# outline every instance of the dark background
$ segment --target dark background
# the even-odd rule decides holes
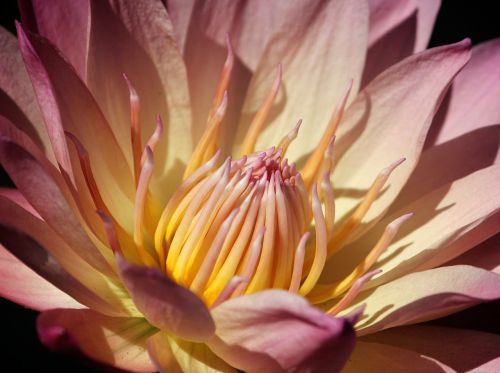
[[[86,372],[93,371],[112,371],[108,368],[96,367],[79,358],[64,356],[50,352],[40,344],[36,335],[35,325],[37,313],[0,298],[0,359],[3,372],[58,371]],[[496,8],[497,2],[489,0],[472,1],[444,0],[442,5],[432,37],[430,45],[434,46],[456,42],[468,36],[472,39],[473,44],[477,44],[483,41],[500,37],[500,17]],[[500,301],[490,303],[477,306],[445,318],[433,321],[434,324],[479,330],[500,334]],[[14,31],[14,20],[21,20],[13,0],[2,0],[0,7],[0,24],[9,30]],[[5,185],[9,183],[8,178],[2,170],[0,176],[0,185]]]

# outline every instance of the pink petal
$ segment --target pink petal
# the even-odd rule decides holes
[[[299,371],[332,372],[340,371],[354,346],[354,332],[352,322],[346,319],[327,316],[321,311],[309,305],[305,299],[280,290],[271,290],[236,298],[225,302],[211,311],[217,326],[216,337],[209,342],[210,348],[219,356],[239,369],[253,371]]]
[[[416,4],[412,1],[370,0],[370,24],[367,56],[363,73],[362,88],[369,83],[379,74],[396,63],[413,54],[415,42],[416,34],[417,13]]]
[[[159,372],[171,373],[194,372],[229,372],[234,373],[237,371],[230,366],[212,352],[206,344],[191,342],[175,338],[165,332],[160,332],[149,338],[147,345],[149,353]]]
[[[433,133],[432,143],[439,144],[462,135],[473,130],[489,125],[500,123],[500,111],[497,98],[500,94],[500,73],[498,67],[500,63],[500,39],[495,39],[473,47],[471,60],[454,81],[451,90],[449,101],[444,103],[440,113],[436,117],[436,121],[433,125],[433,130],[439,133]]]
[[[441,0],[414,0],[417,5],[417,29],[415,45],[415,52],[419,52],[424,50],[427,48],[434,26],[439,9],[441,5]]]
[[[336,150],[341,157],[333,174],[337,189],[336,210],[340,220],[359,202],[359,198],[343,198],[342,191],[357,190],[367,190],[380,170],[402,157],[406,157],[406,161],[390,177],[389,186],[370,209],[365,219],[367,228],[380,217],[399,193],[416,165],[431,121],[443,95],[452,79],[468,60],[470,41],[466,40],[459,43],[432,49],[410,57],[387,70],[366,87],[347,111],[340,127]]]
[[[130,120],[129,93],[122,74],[126,74],[137,91],[140,99],[140,121],[143,139],[149,138],[154,131],[158,114],[167,124],[165,138],[159,143],[155,156],[156,163],[155,172],[157,176],[164,178],[167,172],[171,172],[175,162],[184,162],[188,160],[192,149],[190,103],[186,71],[182,57],[175,44],[172,25],[164,6],[159,0],[147,1],[116,0],[91,2],[91,19],[88,64],[88,86],[105,114],[122,149],[130,161]],[[169,175],[168,182],[161,180],[162,184],[157,186],[159,198],[166,198],[182,174]]]
[[[0,246],[0,276],[2,280],[0,283],[0,294],[1,296],[26,307],[40,311],[56,308],[86,308],[73,298],[56,287],[32,270],[24,264],[1,245]]]
[[[257,111],[273,80],[278,63],[283,63],[284,69],[282,93],[277,98],[276,108],[272,111],[270,120],[257,142],[257,149],[265,149],[278,143],[284,135],[288,133],[298,119],[303,118],[301,132],[304,136],[299,135],[294,141],[287,152],[288,157],[295,161],[313,150],[322,136],[334,109],[342,100],[348,87],[352,81],[352,98],[356,95],[360,82],[365,58],[368,29],[368,7],[364,1],[341,0],[321,3],[300,17],[309,16],[309,25],[304,29],[293,26],[270,44],[265,58],[261,62],[250,84],[237,137],[237,144],[242,139],[252,115]]]
[[[416,373],[430,372],[432,373],[445,372],[450,373],[454,371],[442,363],[414,351],[397,346],[393,346],[388,344],[359,341],[343,372],[347,373],[370,372],[399,373],[399,372]]]
[[[462,264],[469,265],[487,270],[495,273],[500,274],[500,234],[497,234],[468,251],[447,263],[445,265],[458,265]]]
[[[500,367],[500,336],[493,334],[470,330],[426,325],[413,326],[396,328],[380,332],[362,338],[363,341],[369,342],[382,343],[415,352],[437,360],[458,372],[497,372]]]
[[[61,190],[65,186],[51,176],[57,173],[50,164],[41,165],[37,160],[18,145],[8,141],[0,141],[0,161],[18,188],[30,203],[53,229],[62,236],[71,247],[76,249],[78,254],[86,261],[102,272],[113,275],[110,266],[103,256],[90,239],[72,210]]]
[[[362,292],[346,311],[354,309],[361,304],[365,304],[364,317],[357,326],[361,335],[371,334],[384,329],[435,319],[476,304],[500,298],[500,275],[470,266],[459,265],[432,269],[407,275],[383,285]]]
[[[0,113],[29,135],[37,145],[45,151],[51,162],[55,163],[54,156],[50,146],[50,141],[47,134],[40,111],[38,107],[31,83],[26,71],[23,67],[22,57],[20,53],[18,43],[15,37],[7,31],[0,27],[0,72]]]
[[[91,310],[54,309],[43,313],[38,317],[37,327],[40,340],[49,348],[55,350],[65,350],[69,348],[76,347],[89,357],[103,363],[110,364],[122,369],[135,372],[154,372],[155,368],[150,359],[145,347],[145,343],[147,338],[158,331],[141,318],[122,318],[105,316]]]
[[[137,307],[145,316],[152,325],[187,340],[194,341],[204,341],[212,336],[215,330],[215,326],[208,310],[201,300],[193,293],[172,281],[157,269],[137,266],[126,262],[123,258],[118,257],[118,265],[121,277]]]
[[[30,0],[29,5],[35,17],[36,30],[31,30],[49,39],[63,54],[66,57],[82,79],[85,79],[86,73],[86,62],[89,34],[89,10],[90,6],[88,0],[82,0],[76,1],[66,0],[54,2],[39,0]]]
[[[93,172],[101,194],[112,212],[125,227],[132,227],[132,221],[133,179],[126,161],[107,123],[91,95],[72,69],[53,47],[43,38],[33,35],[26,35],[19,25],[18,34],[21,51],[38,99],[56,158],[64,171],[72,178],[73,174],[64,131],[68,131],[77,137],[88,151]]]

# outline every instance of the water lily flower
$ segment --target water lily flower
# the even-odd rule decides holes
[[[500,110],[500,42],[496,40],[471,48],[469,40],[426,50],[439,1],[342,0],[298,2],[278,1],[91,1],[31,1],[20,1],[23,23],[17,25],[17,39],[1,29],[0,89],[0,161],[17,187],[0,191],[1,264],[0,295],[41,312],[36,323],[41,341],[53,350],[74,347],[99,362],[136,372],[219,371],[277,372],[392,371],[464,370],[499,371],[500,337],[484,333],[415,324],[500,297],[499,243],[500,169],[498,162]]]

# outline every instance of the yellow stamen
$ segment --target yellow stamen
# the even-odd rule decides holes
[[[279,90],[281,84],[282,76],[282,67],[279,63],[277,70],[277,74],[271,89],[259,110],[257,112],[251,123],[244,139],[242,145],[240,153],[242,156],[246,154],[250,154],[254,152],[255,146],[258,136],[262,130],[263,127],[270,112],[276,96]]]
[[[277,148],[282,150],[282,156],[284,157],[289,146],[297,136],[301,125],[302,123],[302,119],[300,119],[295,126],[288,134],[284,136],[278,145]]]
[[[295,257],[294,261],[293,270],[290,283],[289,291],[294,293],[298,293],[302,276],[305,252],[305,247],[310,234],[308,231],[302,237],[296,249]]]
[[[340,103],[335,109],[324,133],[318,145],[308,159],[301,173],[303,176],[305,185],[309,188],[317,177],[324,154],[337,130],[338,126],[342,119],[349,94],[352,87],[352,81],[351,79],[347,90],[343,97],[342,101]]]

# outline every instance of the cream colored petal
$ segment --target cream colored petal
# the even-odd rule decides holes
[[[433,358],[459,372],[475,372],[492,373],[498,371],[500,354],[500,335],[471,330],[427,325],[416,325],[387,330],[361,338],[362,342],[381,343],[413,351],[428,357]]]
[[[442,97],[453,78],[468,60],[470,41],[465,40],[459,43],[432,49],[410,57],[388,69],[369,84],[347,111],[344,120],[340,125],[338,138],[335,149],[339,158],[333,174],[333,179],[336,190],[336,210],[339,221],[358,204],[359,199],[370,186],[378,172],[400,158],[406,157],[406,161],[392,174],[388,182],[389,186],[381,195],[371,208],[365,218],[365,222],[373,221],[380,217],[399,193],[417,163],[429,127]]]
[[[475,267],[481,268],[500,274],[500,234],[496,234],[496,235],[478,245],[465,253],[445,264],[448,265],[457,265],[462,264],[467,265],[471,265]]]
[[[164,332],[161,332],[151,337],[148,341],[148,350],[159,371],[163,373],[197,372],[202,373],[236,372],[237,371],[215,355],[205,344],[190,342],[173,337]]]
[[[359,335],[371,334],[377,331],[398,326],[412,324],[441,317],[479,303],[500,298],[500,275],[470,266],[459,265],[437,268],[410,274],[388,283],[362,292],[353,303],[345,312],[349,312],[363,304],[367,304],[362,317],[357,326]]]
[[[271,111],[268,123],[258,139],[256,149],[261,150],[279,143],[280,139],[292,129],[298,119],[303,119],[300,133],[287,152],[289,158],[293,161],[305,161],[301,157],[315,148],[335,107],[340,103],[352,79],[353,82],[352,97],[356,95],[360,82],[366,51],[368,28],[368,7],[365,1],[340,0],[322,3],[316,7],[314,14],[306,13],[309,17],[309,25],[306,29],[296,28],[291,25],[289,30],[271,42],[251,82],[245,104],[236,142],[240,143],[252,117],[258,109],[268,91],[275,76],[278,63],[283,63],[283,83],[274,108]]]

